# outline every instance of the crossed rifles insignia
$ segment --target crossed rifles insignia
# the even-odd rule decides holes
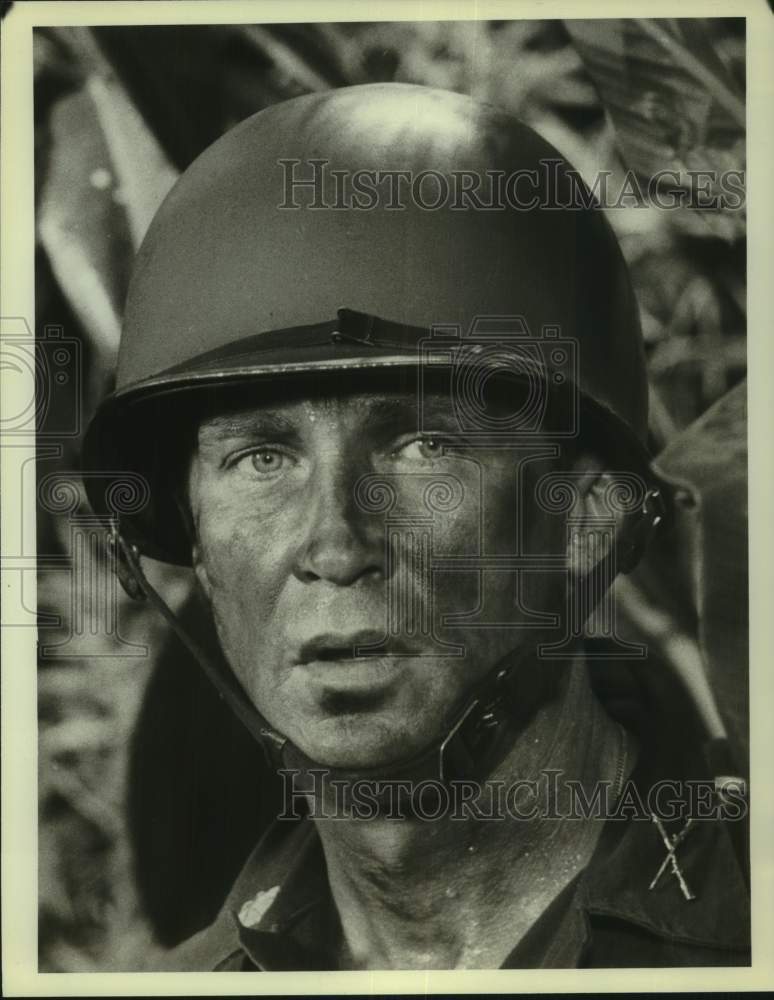
[[[661,820],[654,814],[650,815],[657,828],[666,849],[667,853],[649,886],[649,891],[654,889],[668,868],[677,880],[684,897],[689,901],[696,898],[690,889],[679,866],[676,854],[676,850],[694,828],[692,818],[687,819],[682,829],[672,837],[667,833]]]

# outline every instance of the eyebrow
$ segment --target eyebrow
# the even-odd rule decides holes
[[[295,422],[284,414],[269,410],[253,410],[246,412],[237,412],[207,418],[201,422],[199,429],[199,440],[205,442],[215,442],[258,433],[285,436],[293,433],[296,428]]]
[[[365,423],[376,430],[388,428],[397,423],[414,427],[419,427],[421,415],[432,420],[455,419],[450,401],[447,396],[428,394],[421,399],[414,392],[390,397],[378,395],[359,397],[358,403]],[[237,437],[259,434],[286,437],[298,433],[298,421],[292,414],[295,404],[289,404],[281,409],[260,408],[217,415],[207,418],[200,424],[199,439],[205,443],[215,443]],[[330,403],[346,397],[331,397]]]
[[[427,393],[420,397],[415,393],[391,397],[375,397],[369,400],[368,409],[368,420],[377,425],[387,425],[397,420],[407,421],[417,427],[422,423],[426,425],[428,419],[439,421],[446,419],[454,421],[456,427],[457,419],[451,401],[447,394]]]

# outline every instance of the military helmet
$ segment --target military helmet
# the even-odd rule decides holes
[[[180,512],[170,498],[170,464],[163,434],[196,400],[226,387],[249,386],[254,400],[292,379],[334,376],[346,384],[368,372],[415,372],[425,362],[454,364],[462,357],[512,376],[513,364],[492,346],[502,341],[502,329],[525,349],[526,367],[577,389],[579,400],[610,440],[641,449],[647,426],[647,388],[637,308],[620,248],[601,210],[588,198],[578,203],[579,179],[565,159],[532,129],[501,110],[459,94],[409,84],[371,84],[306,95],[262,110],[219,138],[184,172],[160,208],[140,248],[127,299],[115,389],[97,410],[84,441],[85,484],[94,509],[105,512],[105,482],[132,469],[150,482],[150,501],[143,510],[122,517],[121,532],[148,555],[184,565],[190,561],[190,547]]]

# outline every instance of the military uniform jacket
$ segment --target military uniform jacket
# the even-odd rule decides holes
[[[607,819],[589,864],[553,901],[507,956],[502,968],[585,968],[749,966],[750,916],[746,858],[747,826],[743,815],[731,820],[718,814],[694,820],[685,834],[686,814],[674,816],[674,798],[670,811],[656,822],[648,810],[620,808],[621,817]],[[341,928],[328,883],[323,852],[313,821],[307,817],[293,821],[278,821],[269,828],[251,854],[213,924],[170,952],[161,965],[165,971],[272,971],[337,969]],[[677,769],[673,727],[665,731],[651,731],[623,794],[630,802],[651,803],[647,792],[662,778],[690,780],[708,787],[702,754],[685,754]],[[664,834],[671,840],[683,835],[670,857]],[[654,888],[649,888],[660,869],[662,873]]]

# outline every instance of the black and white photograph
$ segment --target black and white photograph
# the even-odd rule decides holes
[[[264,973],[228,979],[228,993],[380,991],[364,974],[418,973],[388,991],[454,991],[451,970],[471,993],[495,970],[542,970],[541,990],[562,970],[596,970],[604,989],[644,989],[772,986],[771,927],[754,907],[771,908],[770,685],[765,640],[770,559],[765,469],[772,428],[748,418],[748,376],[769,418],[766,302],[753,316],[749,287],[770,298],[771,260],[751,229],[770,222],[770,160],[751,155],[753,137],[772,153],[772,131],[750,109],[774,99],[772,76],[753,85],[753,46],[772,35],[769,8],[743,3],[636,18],[620,3],[587,14],[549,5],[408,5],[255,3],[3,4],[4,150],[24,120],[26,171],[3,165],[4,215],[24,210],[28,228],[3,223],[4,286],[1,307],[3,512],[3,920],[6,942],[29,924],[35,953],[3,952],[4,978],[26,974],[40,996],[73,973],[87,996],[104,975],[142,973],[132,991],[178,992],[154,973]],[[34,926],[4,897],[19,885]],[[29,95],[27,110],[10,112],[15,84]],[[5,53],[27,63],[24,87]],[[218,994],[217,976],[193,989]]]

